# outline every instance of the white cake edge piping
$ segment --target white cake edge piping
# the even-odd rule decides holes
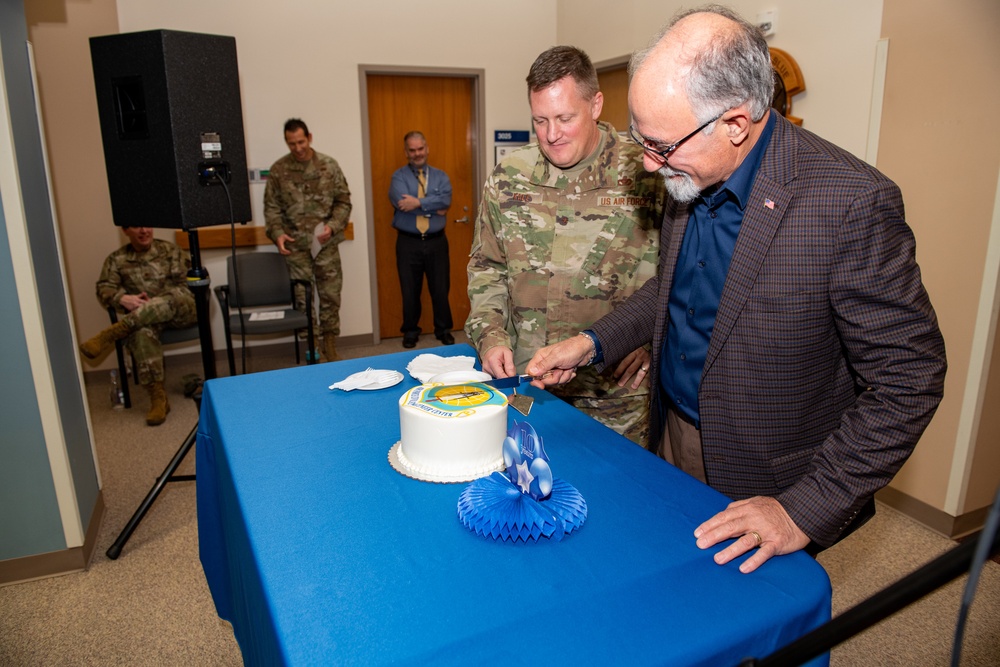
[[[452,482],[469,482],[487,476],[492,473],[503,469],[503,458],[501,454],[494,463],[476,468],[445,474],[433,472],[414,465],[402,454],[401,441],[397,441],[389,450],[388,459],[393,468],[404,475],[418,480],[447,483]]]

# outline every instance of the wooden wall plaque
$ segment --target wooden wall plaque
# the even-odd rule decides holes
[[[788,53],[780,49],[770,47],[772,65],[776,73],[775,82],[775,91],[772,103],[772,107],[794,124],[802,126],[802,119],[791,115],[793,96],[806,90],[804,79],[801,71],[795,59]]]

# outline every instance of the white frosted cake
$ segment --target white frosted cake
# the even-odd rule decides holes
[[[401,473],[417,479],[442,482],[470,481],[487,475],[503,467],[502,445],[507,429],[507,397],[493,387],[475,382],[458,384],[429,383],[412,388],[399,398],[399,409],[401,440],[389,452],[390,463]]]

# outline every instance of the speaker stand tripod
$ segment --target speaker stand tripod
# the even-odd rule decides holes
[[[191,268],[188,272],[188,286],[195,297],[196,309],[204,374],[206,380],[216,378],[215,358],[209,317],[209,279],[208,272],[201,263],[200,249],[197,230],[192,228],[188,233],[191,258]],[[198,421],[194,426],[145,498],[140,504],[118,537],[106,553],[109,559],[117,560],[124,546],[168,482],[191,481],[195,480],[195,475],[174,475],[177,469],[196,441]],[[196,393],[195,402],[200,414],[200,395]]]

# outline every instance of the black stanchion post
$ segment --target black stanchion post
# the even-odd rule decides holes
[[[915,601],[968,572],[978,540],[970,540],[956,546],[912,573],[793,642],[764,658],[749,658],[740,663],[740,667],[791,667],[803,664],[895,613]],[[1000,534],[993,537],[989,550],[990,555],[1000,552]]]

